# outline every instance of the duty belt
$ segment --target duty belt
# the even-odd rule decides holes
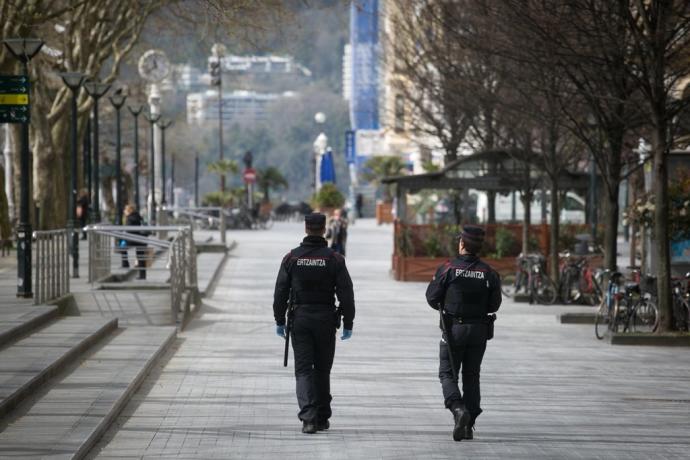
[[[469,318],[455,316],[451,316],[453,322],[457,324],[486,324],[488,319],[479,317]]]

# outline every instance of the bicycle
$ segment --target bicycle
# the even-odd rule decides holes
[[[645,284],[648,288],[643,291],[638,282],[626,282],[621,293],[620,281],[624,278],[620,272],[614,272],[611,276],[606,294],[603,298],[595,318],[595,336],[600,340],[604,338],[606,333],[629,332],[654,332],[658,326],[658,311],[651,286],[655,283],[653,277],[645,277]]]
[[[560,256],[565,259],[561,265],[559,284],[559,294],[561,299],[566,305],[575,302],[580,302],[591,305],[596,305],[600,303],[601,299],[600,290],[596,283],[594,273],[586,257],[581,257],[578,259],[573,258],[568,250]]]
[[[687,272],[683,278],[673,278],[672,290],[674,314],[676,328],[681,331],[688,331],[690,324],[690,272]]]
[[[550,305],[555,302],[558,294],[557,285],[544,273],[545,261],[543,256],[539,254],[533,254],[525,256],[518,257],[518,268],[515,277],[507,276],[502,284],[502,293],[511,298],[521,290],[523,290],[529,295],[530,303],[536,302],[546,305]]]

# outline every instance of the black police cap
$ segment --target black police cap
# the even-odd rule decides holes
[[[485,231],[480,227],[467,225],[463,227],[462,232],[459,237],[464,240],[475,243],[483,243],[485,236]]]
[[[307,227],[314,228],[320,228],[325,227],[326,221],[326,216],[321,213],[311,213],[305,215],[304,220]]]

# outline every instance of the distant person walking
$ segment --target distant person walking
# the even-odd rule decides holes
[[[87,221],[89,205],[89,195],[87,189],[82,189],[79,194],[77,201],[77,205],[76,210],[77,217],[81,230],[87,225]],[[87,240],[86,232],[82,230],[82,240]]]
[[[138,279],[142,280],[146,280],[146,250],[147,246],[145,242],[122,239],[120,243],[120,248],[122,252],[122,264],[123,268],[129,268],[129,264],[127,250],[130,247],[134,247],[135,249],[138,272]],[[125,226],[142,226],[144,223],[143,219],[134,206],[130,204],[125,207],[124,214],[126,219]],[[149,235],[149,232],[143,231],[129,231],[131,234],[144,237]]]
[[[341,255],[345,256],[346,248],[348,224],[347,219],[343,217],[341,209],[336,209],[333,214],[326,235],[326,239],[331,239],[330,248]]]
[[[359,192],[356,196],[355,206],[358,219],[363,217],[363,210],[364,198],[362,194],[360,193]]]

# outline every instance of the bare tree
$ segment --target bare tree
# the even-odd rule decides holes
[[[655,249],[658,256],[657,287],[660,318],[659,332],[671,330],[674,325],[671,292],[670,247],[671,233],[669,227],[668,173],[667,156],[674,142],[674,118],[687,107],[689,101],[681,99],[678,86],[680,80],[690,76],[690,5],[687,1],[675,0],[634,0],[621,12],[631,35],[630,43],[636,58],[629,67],[629,75],[643,96],[652,130],[653,174],[653,190],[656,198],[654,231]]]
[[[32,66],[32,118],[31,131],[34,175],[33,196],[42,213],[41,223],[45,228],[63,225],[67,215],[66,206],[69,148],[69,93],[56,74],[63,71],[78,71],[112,84],[117,78],[124,58],[133,50],[149,20],[157,13],[167,12],[169,19],[196,25],[205,33],[218,29],[239,29],[257,26],[262,18],[273,18],[276,12],[283,11],[279,0],[151,0],[143,2],[139,0],[123,0],[115,2],[107,0],[0,0],[0,21],[3,25],[2,37],[35,35],[43,39],[47,45]],[[79,98],[79,126],[83,127],[92,101],[81,91]],[[0,71],[11,73],[16,69],[16,63],[3,48],[0,52]]]

